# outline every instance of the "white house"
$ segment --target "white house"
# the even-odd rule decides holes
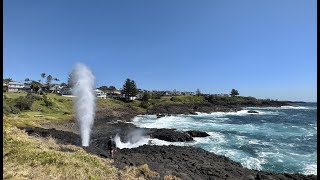
[[[59,91],[59,95],[60,94],[63,96],[68,96],[72,95],[72,88],[64,87]]]
[[[99,98],[106,99],[107,95],[106,93],[99,89],[95,89],[96,97]]]
[[[51,89],[48,89],[52,92],[60,93],[61,89],[65,86],[55,85],[49,88]]]
[[[8,92],[24,92],[24,85],[23,83],[15,82],[9,82],[8,85]]]

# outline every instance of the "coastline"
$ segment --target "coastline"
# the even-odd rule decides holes
[[[183,179],[188,179],[189,176],[192,179],[208,179],[212,178],[221,179],[317,179],[317,175],[309,175],[267,172],[248,169],[241,166],[239,163],[235,162],[224,156],[220,156],[210,152],[194,147],[166,146],[144,145],[137,148],[129,149],[118,149],[114,164],[117,167],[121,168],[125,166],[148,164],[150,168],[161,174],[162,179],[166,175],[174,175]],[[129,122],[133,119],[127,119],[132,116],[135,117],[136,112],[133,110],[124,112],[129,112],[130,116],[126,113],[122,116],[119,114],[122,120],[111,118],[106,114],[105,118],[96,119],[92,134],[91,146],[86,148],[87,152],[95,154],[104,157],[109,157],[105,150],[107,146],[106,143],[109,136],[119,134],[124,142],[126,140],[126,136],[133,130],[143,130],[146,134],[154,132],[156,129],[139,128],[133,124]],[[79,145],[79,136],[75,134],[71,138],[67,138],[68,136],[65,131],[59,131],[52,129],[42,130],[39,131],[45,131],[58,139],[61,138],[61,143],[70,143],[75,145]],[[73,122],[69,122],[58,126],[51,124],[43,125],[43,127],[60,129],[64,127],[72,132],[77,132],[77,125]],[[214,157],[218,158],[211,161],[207,159],[210,157]],[[199,161],[191,163],[194,159],[200,159]],[[226,112],[234,111],[230,107],[229,111],[223,111]],[[213,111],[217,113],[222,111]],[[113,114],[117,114],[117,112],[112,112]],[[168,131],[174,131],[174,128]],[[217,171],[212,171],[213,168]],[[174,133],[172,136],[176,136]]]

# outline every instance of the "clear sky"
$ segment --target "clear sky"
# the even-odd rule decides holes
[[[176,90],[194,91],[198,88],[205,93],[230,93],[232,88],[238,89],[240,95],[283,100],[291,100],[316,101],[317,94],[316,69],[317,59],[316,43],[317,35],[316,0],[200,0],[97,0],[93,1],[85,0],[4,0],[4,38],[3,42],[4,62],[4,79],[9,77],[21,82],[26,78],[37,80],[41,79],[40,73],[44,72],[58,78],[63,82],[67,81],[68,74],[76,62],[81,62],[89,66],[96,77],[96,86],[107,85],[122,86],[126,78],[130,78],[136,81],[138,88],[150,90]]]

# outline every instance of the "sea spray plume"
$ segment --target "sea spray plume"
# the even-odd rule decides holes
[[[135,148],[149,143],[149,137],[144,136],[144,131],[142,130],[136,129],[131,131],[127,134],[127,138],[128,142],[122,142],[120,137],[117,133],[116,136],[114,139],[116,143],[116,145],[119,149],[128,148]]]
[[[72,87],[72,93],[75,97],[74,106],[76,113],[76,119],[80,126],[80,130],[82,142],[82,146],[89,146],[90,134],[92,125],[93,125],[95,113],[95,99],[94,84],[95,78],[89,68],[83,64],[79,63],[74,66],[74,67],[70,75],[71,79]]]

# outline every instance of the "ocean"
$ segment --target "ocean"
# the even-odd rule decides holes
[[[317,174],[317,103],[302,103],[289,106],[258,108],[254,107],[246,108],[237,112],[216,112],[208,114],[206,113],[198,113],[198,115],[185,115],[169,116],[158,118],[154,115],[141,115],[134,118],[133,122],[137,127],[154,128],[175,128],[179,130],[198,130],[207,132],[210,136],[202,138],[194,138],[195,142],[168,142],[156,139],[151,139],[156,145],[167,145],[190,146],[199,147],[217,154],[226,156],[235,161],[240,163],[245,167],[252,169],[273,172],[284,173]],[[249,114],[247,110],[253,110],[259,112],[258,114]]]

